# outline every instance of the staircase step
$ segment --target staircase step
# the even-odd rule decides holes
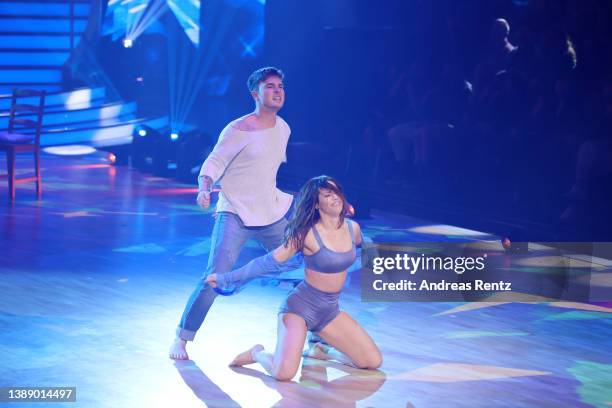
[[[34,88],[40,90],[44,90],[50,92],[57,92],[62,90],[61,84],[36,84],[29,87]],[[15,88],[16,84],[4,84],[0,83],[0,95],[10,94],[13,88]]]
[[[70,35],[29,35],[21,32],[20,34],[0,35],[0,49],[50,49],[65,50],[70,48]],[[74,45],[76,46],[80,40],[80,35],[74,35]]]
[[[75,110],[101,106],[106,96],[106,89],[103,87],[95,88],[83,88],[70,91],[56,92],[47,94],[45,100],[45,111],[60,108],[67,110]],[[0,111],[5,111],[11,108],[11,96],[12,88],[7,92],[0,93]],[[19,98],[20,103],[36,103],[35,97],[31,98]]]
[[[70,31],[52,32],[40,32],[28,30],[26,31],[0,31],[0,38],[6,36],[26,36],[29,38],[42,36],[47,37],[70,37]],[[75,31],[74,36],[83,34]]]
[[[13,65],[48,66],[52,65],[61,66],[69,58],[70,54],[69,52],[27,52],[5,51],[0,51],[0,64],[5,65]]]
[[[65,20],[85,21],[89,20],[87,15],[81,16],[72,16],[68,15],[64,16],[46,15],[24,14],[14,15],[0,14],[0,19],[6,20],[10,20],[29,19],[37,21],[46,20],[58,20],[56,21]]]
[[[46,110],[44,115],[43,122],[44,127],[50,129],[59,125],[66,125],[72,128],[74,123],[86,123],[90,122],[116,118],[122,118],[122,120],[132,120],[135,116],[137,107],[135,102],[118,103],[76,110]],[[0,113],[0,129],[4,129],[8,128],[9,111]],[[74,126],[75,127],[88,127],[91,125]],[[22,115],[26,119],[28,115]],[[35,115],[31,115],[32,120]]]
[[[90,5],[93,0],[0,0],[2,3],[6,3],[31,4],[71,4],[69,3]],[[114,2],[118,0],[110,0]]]
[[[45,48],[15,48],[7,47],[9,48],[0,47],[0,52],[5,52],[9,53],[13,52],[18,53],[55,53],[57,52],[68,53],[72,52],[70,48],[51,48],[53,49]]]
[[[62,79],[62,72],[58,69],[30,69],[26,70],[20,69],[0,69],[0,78],[3,83],[38,83],[42,84],[49,83],[60,83]]]
[[[168,116],[149,119],[137,119],[109,126],[93,126],[88,129],[80,129],[60,130],[53,132],[46,132],[41,135],[41,146],[63,145],[79,143],[83,143],[91,145],[95,147],[102,147],[127,144],[132,143],[132,135],[136,127],[140,125],[146,125],[155,129],[162,129],[168,126]]]
[[[8,2],[0,2],[0,15],[9,16],[70,16],[70,2],[65,3],[56,1],[50,2],[43,2],[39,1],[33,2],[23,2],[25,1],[15,2],[10,1]],[[90,3],[76,3],[74,7],[74,16],[84,17],[88,16],[90,9]]]
[[[4,78],[3,73],[7,71],[16,71],[23,72],[29,76],[31,74],[35,74],[36,71],[61,71],[62,67],[62,64],[58,65],[33,65],[29,64],[25,65],[26,64],[20,65],[12,65],[14,64],[8,65],[0,64],[0,78]]]
[[[73,122],[54,124],[44,124],[42,131],[43,134],[54,134],[60,132],[73,131],[87,129],[109,127],[127,123],[137,118],[133,113],[128,113],[124,115],[88,120],[80,122]]]
[[[17,18],[13,17],[7,18],[0,17],[0,29],[2,32],[23,33],[29,33],[34,32],[39,34],[52,33],[70,33],[71,28],[71,23],[70,19],[59,19],[53,16],[52,19],[39,19]],[[73,29],[75,33],[81,33],[85,30],[88,20],[80,19],[74,21],[74,27]]]

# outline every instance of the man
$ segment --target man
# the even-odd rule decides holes
[[[277,114],[284,104],[283,71],[273,67],[257,69],[249,76],[247,84],[255,103],[255,111],[229,123],[223,130],[215,147],[203,164],[198,178],[199,186],[197,201],[201,207],[208,208],[210,204],[210,193],[214,184],[219,180],[221,187],[217,208],[217,215],[211,239],[211,250],[206,271],[188,301],[177,330],[177,336],[170,349],[170,359],[188,359],[185,342],[193,340],[216,296],[212,288],[205,283],[206,276],[213,273],[221,274],[231,271],[244,244],[250,239],[257,239],[267,252],[280,245],[283,239],[286,222],[285,216],[291,207],[293,197],[276,188],[276,176],[280,164],[286,161],[286,147],[291,131],[286,122]],[[285,270],[297,269],[301,264],[301,259],[297,258],[282,265]]]

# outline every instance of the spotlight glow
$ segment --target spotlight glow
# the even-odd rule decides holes
[[[173,132],[172,134],[171,132],[170,138],[173,142],[174,141],[178,140],[179,136],[179,134],[175,132]]]
[[[62,146],[56,146],[43,148],[42,150],[47,153],[55,155],[71,156],[92,154],[91,153],[96,153],[96,149],[90,146],[80,145],[66,145]]]
[[[483,232],[468,229],[447,225],[425,225],[411,228],[410,227],[409,231],[422,234],[437,235],[455,236],[472,237],[479,237],[491,235],[490,234]]]
[[[144,137],[148,134],[147,133],[146,129],[142,129],[142,128],[138,130],[138,135],[142,137]]]
[[[123,41],[123,44],[124,48],[131,48],[133,45],[133,40],[129,38],[125,38]]]

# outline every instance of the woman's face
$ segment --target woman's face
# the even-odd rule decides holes
[[[338,216],[342,212],[344,203],[343,198],[332,190],[324,188],[320,188],[318,198],[318,207],[320,212],[333,216]]]

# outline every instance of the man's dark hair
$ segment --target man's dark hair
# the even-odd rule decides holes
[[[275,67],[263,67],[253,72],[249,77],[247,81],[247,85],[250,92],[257,91],[259,83],[265,81],[268,77],[272,76],[276,76],[282,80],[284,79],[284,73],[279,69]]]

